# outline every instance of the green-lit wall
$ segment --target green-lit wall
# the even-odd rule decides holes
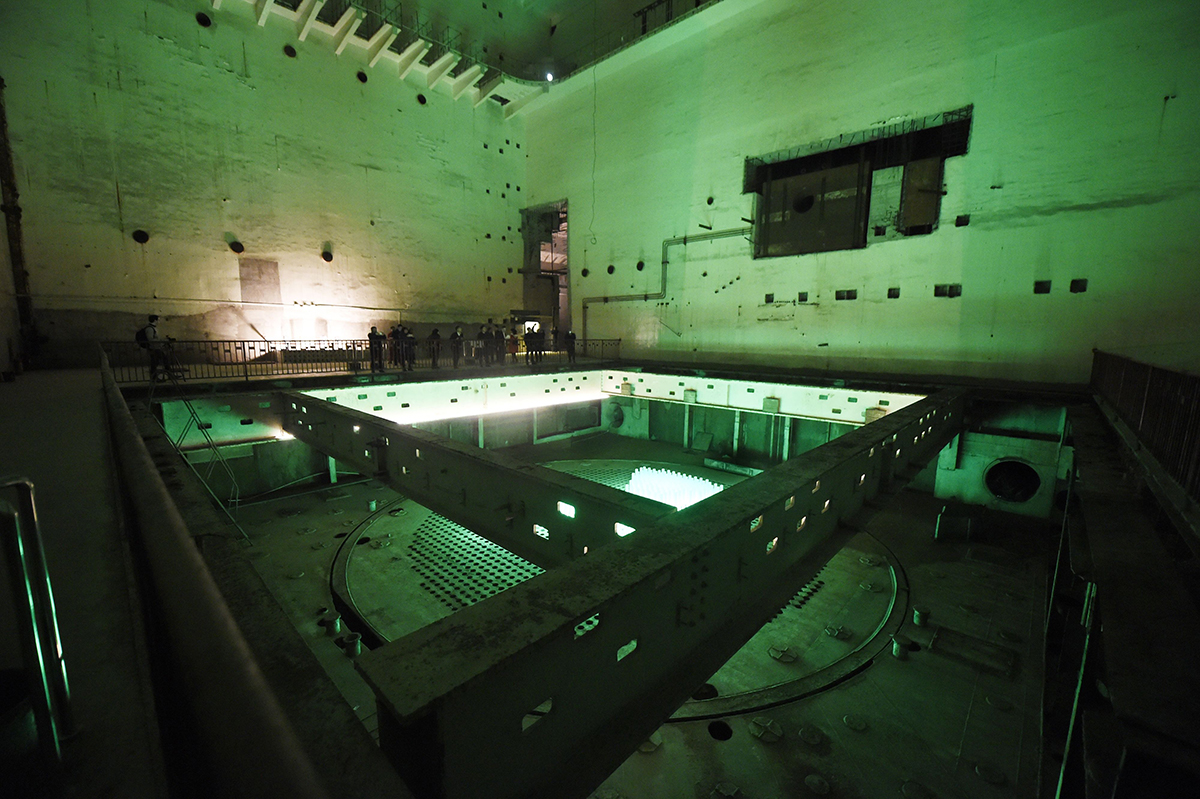
[[[753,260],[743,238],[672,248],[666,299],[589,305],[587,335],[623,337],[622,355],[700,362],[720,360],[908,373],[991,376],[1070,382],[1086,380],[1092,347],[1194,363],[1200,348],[1195,319],[1200,308],[1200,250],[1193,223],[1200,215],[1200,3],[1018,0],[1008,2],[727,0],[559,85],[528,112],[531,201],[569,199],[573,313],[579,328],[583,297],[656,292],[663,239],[745,226],[754,206],[742,189],[744,158],[974,104],[969,153],[946,161],[940,227],[932,234],[870,245],[864,250]],[[961,282],[960,298],[935,298],[933,286]],[[858,289],[857,301],[834,301],[835,289]],[[1034,295],[1034,280],[1052,280],[1050,294]],[[1087,293],[1069,293],[1068,283],[1087,278]],[[809,293],[809,304],[791,304],[801,290]],[[968,227],[954,226],[957,215],[970,215]]]
[[[365,48],[354,45],[338,56],[330,40],[315,33],[300,43],[295,25],[274,14],[259,28],[252,3],[226,2],[219,11],[196,0],[49,0],[0,3],[0,64],[23,213],[25,249],[39,322],[51,345],[110,337],[128,340],[151,310],[167,317],[159,330],[179,338],[360,338],[375,321],[442,322],[500,317],[520,304],[520,285],[507,272],[521,263],[520,209],[525,203],[524,124],[519,117],[506,121],[497,102],[453,99],[446,83],[431,88],[415,71],[402,81],[394,60],[368,66]],[[242,268],[226,242],[234,237],[246,246],[242,257],[278,262],[278,282]],[[203,29],[194,17],[207,10],[214,24]],[[150,233],[144,246],[130,238],[136,228]],[[332,245],[332,263],[320,258],[325,243]],[[284,44],[294,45],[298,57],[285,57]]]

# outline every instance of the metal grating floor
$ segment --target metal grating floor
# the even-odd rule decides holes
[[[408,547],[412,568],[422,577],[420,586],[453,611],[474,604],[545,571],[484,538],[437,514],[431,514],[421,523]]]

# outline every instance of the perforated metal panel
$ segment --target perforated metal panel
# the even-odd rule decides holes
[[[457,610],[476,603],[542,573],[542,569],[443,517],[432,513],[418,528],[408,549],[413,568],[421,577],[421,587],[437,598],[450,610]]]

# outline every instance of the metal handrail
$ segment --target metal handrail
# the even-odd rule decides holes
[[[163,340],[169,347],[170,378],[183,382],[195,380],[232,380],[339,373],[357,375],[371,372],[371,349],[368,339],[334,339],[326,340]],[[415,369],[433,369],[435,351],[438,367],[452,365],[452,346],[448,334],[435,343],[423,338],[409,344],[394,345],[390,339],[382,345],[384,370],[399,370],[410,364]],[[150,357],[148,351],[133,341],[108,341],[100,343],[118,384],[145,383],[150,380]],[[575,342],[575,357],[590,362],[619,360],[621,339],[580,339]],[[568,366],[573,360],[564,340],[555,341],[548,335],[538,361]],[[466,339],[463,344],[465,365],[483,365],[477,353],[486,350],[486,341]],[[517,365],[532,365],[524,338],[518,340]],[[507,352],[507,338],[501,351],[505,365],[515,365]]]
[[[38,734],[38,743],[46,759],[55,762],[62,759],[60,741],[75,732],[65,658],[58,628],[53,594],[37,519],[33,482],[26,478],[0,479],[0,491],[15,493],[15,505],[0,495],[0,540],[9,569],[15,609]]]
[[[313,768],[222,597],[157,470],[116,383],[105,355],[101,354],[101,372],[114,446],[124,489],[129,496],[162,617],[183,684],[198,722],[200,737],[209,749],[214,770],[223,783],[245,796],[285,796],[303,799],[327,799]]]

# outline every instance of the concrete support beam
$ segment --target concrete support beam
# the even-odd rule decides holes
[[[256,0],[255,9],[255,16],[258,27],[264,27],[267,19],[274,5],[273,0]]]
[[[668,505],[462,443],[298,393],[282,394],[286,430],[322,453],[376,477],[407,496],[545,569],[559,566],[621,539],[617,525],[641,529],[675,510]]]
[[[534,90],[525,95],[510,102],[504,107],[504,116],[506,120],[514,116],[533,100],[542,94],[548,91],[548,86],[544,86],[540,91]]]
[[[585,797],[796,593],[855,532],[842,522],[860,512],[866,501],[907,481],[962,429],[965,391],[947,390],[904,408],[604,547],[589,556],[548,572],[360,657],[358,667],[377,695],[381,747],[416,794],[458,799],[470,797]]]
[[[387,49],[397,37],[399,33],[399,29],[389,25],[384,25],[373,35],[368,44],[368,65],[372,67],[377,63]]]
[[[447,52],[435,60],[435,61],[429,68],[427,75],[427,79],[429,88],[433,88],[461,59],[458,54],[451,52]]]
[[[452,90],[452,96],[455,100],[459,99],[474,82],[482,76],[484,69],[481,65],[475,64],[465,70],[459,75],[453,79]]]
[[[352,37],[365,18],[365,14],[362,10],[350,7],[343,14],[334,27],[333,34],[333,41],[335,45],[335,54],[340,56],[349,43]]]
[[[492,95],[503,84],[504,78],[503,73],[496,71],[490,77],[486,77],[477,87],[474,106],[477,107]]]
[[[404,80],[415,66],[431,48],[431,44],[422,40],[418,39],[407,46],[400,55],[399,60],[399,76],[401,80]]]
[[[327,0],[304,0],[297,10],[297,16],[298,26],[297,35],[299,41],[305,41],[314,24],[319,13],[325,4]]]

